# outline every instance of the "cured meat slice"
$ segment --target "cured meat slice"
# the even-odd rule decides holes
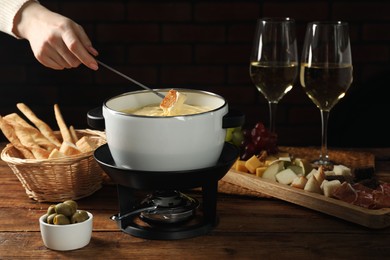
[[[333,196],[338,199],[352,204],[356,201],[358,197],[357,193],[353,187],[348,182],[344,182],[334,191]]]
[[[361,183],[356,183],[352,185],[344,181],[341,186],[334,191],[333,195],[334,197],[343,201],[365,208],[371,209],[390,208],[390,185],[387,183],[382,183],[377,186],[376,189],[373,189],[364,185]]]

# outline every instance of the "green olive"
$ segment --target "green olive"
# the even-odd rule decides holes
[[[66,216],[67,217],[71,217],[76,211],[72,206],[66,203],[59,203],[55,206],[55,210],[57,214],[62,214]]]
[[[45,214],[43,218],[43,222],[47,223],[48,214]]]
[[[47,210],[47,215],[50,215],[57,212],[55,210],[55,205],[50,205]]]
[[[46,222],[49,224],[53,224],[53,221],[54,217],[58,214],[54,213],[49,215],[48,216]]]
[[[72,207],[74,210],[75,213],[78,207],[78,205],[76,201],[72,200],[67,200],[62,203],[65,203],[69,205],[72,206]]]
[[[70,222],[69,218],[62,214],[59,214],[55,215],[53,220],[53,224],[58,225],[65,225],[70,224]]]
[[[77,210],[77,212],[73,214],[71,218],[71,222],[72,224],[76,223],[80,223],[83,222],[89,218],[88,213],[84,210]]]

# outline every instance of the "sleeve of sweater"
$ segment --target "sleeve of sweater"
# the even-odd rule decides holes
[[[35,1],[33,0],[0,0],[0,31],[1,31],[13,36],[13,37],[18,38],[13,32],[14,22],[14,20],[15,16],[22,6],[26,3],[30,1]]]

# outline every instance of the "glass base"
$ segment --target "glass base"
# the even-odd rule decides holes
[[[328,159],[329,160],[324,160],[321,158],[317,160],[312,162],[312,163],[315,168],[319,168],[321,165],[324,169],[324,170],[328,171],[333,170],[334,162]]]

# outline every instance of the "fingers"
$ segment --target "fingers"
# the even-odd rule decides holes
[[[82,63],[91,69],[95,70],[99,69],[98,68],[97,62],[87,49],[91,49],[91,53],[97,54],[97,52],[92,46],[88,46],[89,43],[83,44],[77,35],[71,30],[65,32],[59,37],[54,37],[41,46],[40,50],[36,51],[35,52],[37,60],[41,62],[44,65],[51,68],[59,70],[67,68],[76,68]]]
[[[72,20],[59,14],[50,11],[46,9],[41,9],[42,15],[36,16],[32,14],[28,26],[23,27],[28,29],[24,35],[25,38],[29,40],[32,49],[36,58],[44,65],[51,68],[56,69],[73,68],[78,67],[81,63],[91,69],[96,70],[98,69],[98,65],[94,57],[98,55],[98,52],[93,48],[92,44],[83,28]]]
[[[76,58],[80,62],[91,69],[96,70],[98,69],[98,65],[95,59],[92,55],[97,56],[98,52],[93,47],[91,42],[82,27],[76,24],[71,28],[74,30],[68,30],[63,36],[63,40],[66,46],[69,51],[73,56],[69,58],[69,55],[65,56],[65,59],[71,61],[72,58]]]
[[[53,46],[49,44],[45,44],[41,49],[34,51],[34,54],[37,60],[42,64],[47,67],[57,70],[61,70],[67,68],[71,68],[72,66],[62,57],[65,55],[61,55],[58,51],[58,47],[53,47]],[[77,63],[80,64],[80,62]],[[74,66],[76,66],[75,63]]]

